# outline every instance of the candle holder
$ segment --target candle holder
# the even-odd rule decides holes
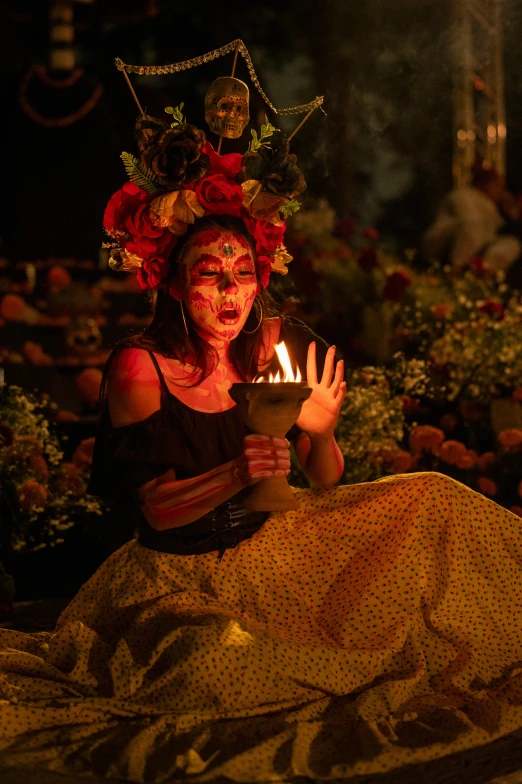
[[[244,422],[252,433],[283,438],[299,417],[302,405],[309,397],[312,390],[305,382],[253,382],[232,384],[229,394],[239,407]],[[251,494],[245,499],[244,507],[254,511],[287,511],[297,509],[300,503],[287,481],[286,477],[265,477],[254,485]]]

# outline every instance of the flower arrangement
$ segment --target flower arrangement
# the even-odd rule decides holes
[[[112,196],[106,208],[103,222],[106,233],[117,242],[109,243],[112,268],[124,271],[136,271],[139,284],[143,289],[157,289],[163,285],[168,269],[168,259],[178,240],[197,219],[207,215],[230,215],[242,219],[255,242],[260,286],[264,289],[268,284],[271,272],[286,273],[286,265],[291,259],[284,246],[285,218],[300,208],[295,199],[306,187],[305,179],[297,166],[295,155],[290,154],[287,138],[267,121],[253,137],[249,151],[244,155],[234,153],[221,156],[213,148],[201,130],[186,122],[180,106],[165,108],[174,121],[170,124],[148,115],[141,115],[137,120],[135,133],[140,159],[123,152],[122,157],[130,181]]]
[[[88,439],[78,447],[71,462],[64,462],[60,445],[51,427],[49,419],[57,410],[47,397],[32,395],[15,386],[1,385],[0,390],[0,503],[2,510],[1,548],[5,550],[32,551],[62,543],[64,532],[76,525],[85,523],[102,514],[102,507],[98,500],[85,494],[90,462],[86,459],[94,439]]]

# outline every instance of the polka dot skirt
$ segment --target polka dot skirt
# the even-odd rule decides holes
[[[518,517],[455,481],[437,473],[419,473],[325,491],[298,490],[302,505],[297,511],[271,515],[260,531],[218,559],[217,553],[187,556],[158,553],[131,541],[111,556],[82,588],[59,619],[55,633],[26,634],[0,629],[0,760],[2,764],[119,778],[139,782],[168,782],[190,774],[193,781],[280,781],[292,776],[339,779],[384,771],[480,745],[522,727],[522,526]]]

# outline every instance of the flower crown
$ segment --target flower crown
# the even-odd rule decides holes
[[[248,152],[243,155],[236,153],[219,155],[207,140],[204,132],[186,121],[182,114],[183,103],[178,107],[167,107],[165,111],[173,117],[172,125],[144,113],[136,121],[135,133],[140,159],[126,152],[121,155],[130,181],[112,196],[105,211],[103,224],[106,232],[116,242],[103,244],[111,249],[109,263],[112,269],[137,272],[138,282],[143,289],[157,289],[163,285],[167,277],[169,256],[190,225],[203,216],[226,215],[240,218],[254,240],[259,281],[262,288],[267,286],[272,272],[287,274],[287,265],[292,259],[284,245],[285,219],[300,207],[295,197],[305,190],[306,184],[285,135],[266,121],[258,135],[254,130]]]

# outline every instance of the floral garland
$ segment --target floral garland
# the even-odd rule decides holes
[[[141,115],[136,124],[136,136],[140,159],[123,152],[122,158],[131,181],[112,196],[105,211],[103,224],[107,233],[116,243],[105,243],[111,250],[111,268],[123,271],[136,271],[140,286],[144,289],[156,289],[164,285],[168,271],[168,259],[179,239],[198,218],[210,215],[230,215],[241,219],[254,240],[260,285],[262,289],[268,285],[271,271],[287,274],[286,265],[292,260],[283,243],[286,225],[285,218],[300,208],[295,198],[307,187],[304,178],[296,163],[296,155],[290,154],[287,138],[267,122],[261,129],[260,137],[254,130],[248,153],[244,155],[234,153],[220,156],[206,139],[204,132],[186,122],[181,113],[182,106],[174,108],[167,106],[166,113],[173,115],[174,121],[171,125],[149,115]]]

